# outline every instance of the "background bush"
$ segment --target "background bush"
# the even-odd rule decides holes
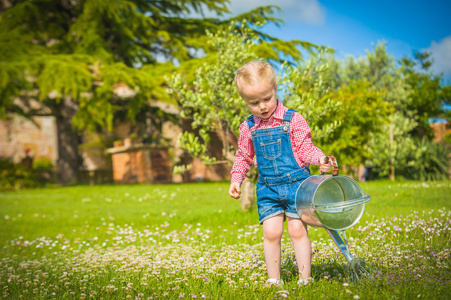
[[[15,164],[11,161],[7,159],[0,159],[0,191],[15,191],[25,187],[34,187],[38,186],[38,182],[36,179],[32,170],[25,167],[20,164]]]
[[[449,169],[451,161],[450,148],[449,146],[429,141],[425,139],[415,141],[415,148],[407,155],[407,165],[396,172],[408,179],[433,181],[434,180],[444,180],[449,178]]]
[[[40,158],[35,158],[33,161],[32,168],[35,170],[52,170],[54,166],[53,167],[53,163],[51,159],[47,157],[38,157]]]

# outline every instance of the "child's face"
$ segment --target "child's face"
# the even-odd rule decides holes
[[[277,87],[277,83],[271,84],[269,80],[265,79],[253,85],[247,85],[242,87],[240,94],[248,106],[252,114],[259,117],[263,119],[269,119],[274,112],[277,106],[277,100],[276,95]]]

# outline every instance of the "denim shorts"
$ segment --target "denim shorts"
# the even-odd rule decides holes
[[[282,214],[289,217],[301,219],[297,213],[295,205],[295,199],[298,188],[305,179],[301,179],[291,183],[265,184],[263,180],[259,177],[257,181],[257,188],[256,192],[257,196],[257,202],[259,218],[259,223],[262,224],[266,220],[277,215]]]

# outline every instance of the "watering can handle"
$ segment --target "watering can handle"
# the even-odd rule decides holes
[[[332,176],[337,176],[338,174],[338,165],[336,160],[334,156],[332,155],[327,155],[325,158],[325,163],[328,163],[329,161],[330,160],[332,164]],[[320,175],[324,175],[325,173],[321,171]]]

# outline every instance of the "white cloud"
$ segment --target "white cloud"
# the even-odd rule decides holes
[[[434,58],[434,62],[431,67],[432,71],[438,74],[443,73],[445,77],[451,76],[451,35],[446,37],[439,42],[433,41],[430,47],[424,50],[432,53],[432,57]]]
[[[291,22],[295,21],[319,26],[323,25],[325,20],[325,11],[324,9],[317,0],[281,0],[277,1],[273,0],[231,0],[230,9],[234,15],[243,13],[260,6],[275,5],[280,7],[282,11],[276,13],[276,17],[282,18],[285,22]]]

